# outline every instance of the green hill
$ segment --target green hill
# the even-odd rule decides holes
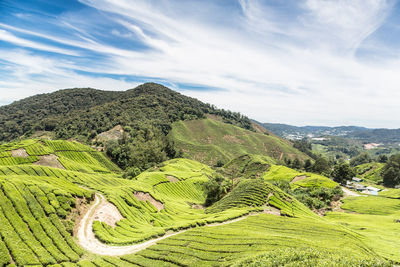
[[[130,90],[118,92],[112,91],[104,91],[86,88],[67,89],[48,94],[37,95],[0,107],[0,142],[11,141],[19,138],[38,137],[45,137],[55,139],[73,139],[105,149],[109,157],[121,168],[137,167],[142,171],[165,160],[180,156],[173,143],[166,138],[172,127],[172,123],[184,120],[192,120],[204,118],[208,115],[216,116],[226,123],[256,132],[250,119],[240,113],[217,109],[216,107],[183,95],[159,84],[147,83]],[[106,132],[112,129],[119,129],[121,140],[104,138]]]
[[[140,124],[148,124],[160,127],[164,132],[168,132],[170,123],[180,120],[202,118],[207,114],[215,114],[221,116],[225,121],[248,129],[252,129],[250,120],[241,114],[217,109],[213,106],[201,102],[193,98],[187,97],[164,86],[153,83],[147,83],[126,91],[104,91],[87,88],[81,88],[61,90],[53,93],[37,95],[0,107],[0,141],[8,141],[23,136],[28,136],[37,131],[53,131],[58,138],[66,138],[89,135],[93,133],[100,133],[109,130],[117,125],[136,127]]]
[[[207,164],[215,165],[219,161],[226,163],[234,158],[244,154],[254,154],[267,156],[277,161],[287,158],[305,160],[307,156],[296,149],[292,147],[291,143],[273,135],[264,134],[250,131],[244,129],[236,126],[224,123],[215,119],[208,118],[188,121],[179,121],[174,123],[168,136],[175,144],[177,148],[183,151],[183,155]]]
[[[54,93],[38,95],[21,100],[0,108],[0,142],[9,141],[21,138],[45,136],[52,139],[72,139],[95,146],[106,151],[108,156],[121,168],[138,168],[142,171],[163,161],[181,156],[180,151],[190,158],[209,164],[214,164],[219,160],[225,163],[239,155],[251,153],[268,156],[276,160],[296,157],[303,159],[308,158],[292,147],[291,143],[271,134],[239,113],[219,109],[196,99],[185,96],[166,87],[155,83],[147,83],[130,90],[117,92],[96,90],[91,88],[61,90]],[[108,138],[110,129],[116,129],[116,138]],[[209,116],[215,119],[204,119]]]

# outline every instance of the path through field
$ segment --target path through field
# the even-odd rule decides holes
[[[165,239],[171,236],[179,234],[184,232],[188,230],[186,230],[170,233],[160,237],[146,241],[142,243],[124,246],[118,246],[108,245],[101,242],[96,238],[92,229],[93,221],[96,220],[96,214],[98,210],[103,208],[104,205],[109,205],[104,196],[100,194],[96,194],[94,203],[89,209],[78,224],[77,237],[80,245],[85,249],[93,253],[101,255],[114,256],[120,256],[135,253],[145,249],[161,240]],[[210,227],[227,224],[239,221],[245,219],[250,216],[257,215],[255,214],[250,214],[245,216],[221,223],[217,223],[206,225]]]
[[[357,197],[361,196],[361,195],[348,189],[348,188],[341,186],[343,187],[341,187],[344,194],[344,197]]]

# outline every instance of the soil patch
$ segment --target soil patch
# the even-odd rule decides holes
[[[230,143],[232,143],[239,144],[243,142],[235,136],[229,135],[225,135],[224,134],[223,139],[226,141]]]
[[[81,221],[84,215],[88,210],[90,208],[90,204],[87,202],[85,198],[80,198],[76,197],[76,203],[75,207],[70,213],[66,218],[66,220],[74,221],[75,222],[75,226],[73,230],[73,234],[75,235],[77,234],[79,222]]]
[[[24,148],[19,148],[21,149],[13,150],[11,152],[12,157],[20,157],[25,158],[29,157],[29,156]]]
[[[123,217],[120,213],[118,209],[112,204],[108,202],[104,201],[99,207],[94,214],[94,220],[99,220],[97,221],[103,222],[115,228],[117,222],[124,218]]]
[[[175,177],[168,175],[165,177],[172,183],[178,182],[180,180]]]
[[[264,213],[278,216],[281,216],[281,211],[278,209],[274,207],[268,207],[264,209]]]
[[[305,175],[301,175],[303,176],[298,176],[294,177],[292,181],[289,183],[294,183],[305,179],[308,177]]]
[[[223,121],[222,117],[212,114],[206,114],[206,117],[213,120],[222,122]]]
[[[118,125],[108,131],[98,134],[97,137],[100,141],[115,140],[122,138],[124,131],[121,125]]]
[[[191,207],[193,209],[203,209],[204,211],[205,207],[203,205],[197,204],[192,204]]]
[[[65,169],[65,167],[58,161],[58,157],[54,154],[50,154],[50,155],[39,156],[39,161],[33,163],[34,165],[38,165],[51,167],[56,168]]]
[[[206,137],[205,143],[211,144],[212,143],[212,139],[209,135],[208,137]]]
[[[331,206],[331,210],[334,212],[345,212],[342,208],[341,210],[341,206],[343,203],[339,200],[335,201],[332,201],[330,205]]]
[[[149,201],[152,205],[156,207],[158,211],[164,209],[164,204],[154,199],[149,193],[138,192],[133,195],[140,201]]]

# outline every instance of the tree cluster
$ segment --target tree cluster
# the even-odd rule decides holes
[[[383,182],[385,186],[390,187],[394,187],[400,185],[400,154],[390,156],[382,171]]]

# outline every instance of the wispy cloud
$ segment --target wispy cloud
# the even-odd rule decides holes
[[[59,48],[52,46],[47,45],[20,38],[5,30],[0,29],[0,40],[3,41],[13,44],[18,46],[31,48],[44,51],[51,52],[68,55],[76,56],[80,55],[79,54],[73,51]]]
[[[389,22],[397,2],[389,0],[327,0],[278,1],[242,0],[228,2],[208,1],[150,1],[104,0],[81,0],[82,8],[78,10],[65,10],[56,16],[49,18],[49,24],[39,28],[30,26],[25,21],[35,19],[32,15],[24,19],[25,23],[8,23],[0,19],[0,39],[7,45],[1,49],[8,52],[0,56],[0,73],[9,73],[9,78],[1,80],[0,87],[3,99],[14,99],[22,95],[11,92],[23,90],[28,95],[57,88],[94,86],[102,89],[129,88],[134,84],[126,81],[145,78],[163,81],[168,84],[189,84],[185,93],[222,107],[240,111],[258,120],[303,124],[360,124],[368,126],[400,127],[400,119],[391,116],[400,111],[396,102],[400,94],[397,90],[400,84],[399,69],[399,58],[374,45],[385,41],[374,39],[374,33]],[[225,90],[189,90],[197,87],[220,88]],[[41,53],[36,50],[56,53],[60,56]],[[359,50],[367,47],[360,58]],[[364,60],[369,57],[380,60]]]

